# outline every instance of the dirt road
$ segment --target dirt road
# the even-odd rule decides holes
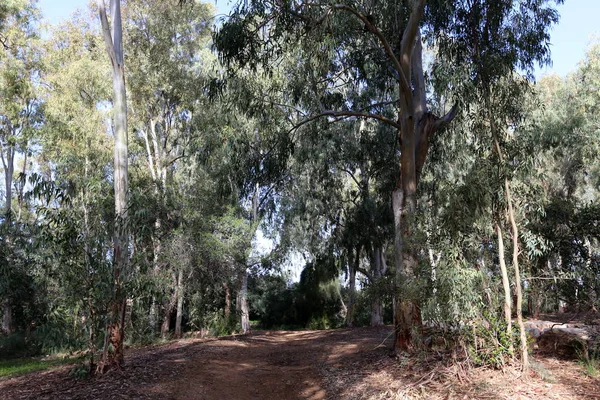
[[[125,368],[121,371],[115,371],[94,380],[88,379],[75,380],[68,376],[68,368],[14,378],[0,382],[0,399],[137,399],[226,400],[249,399],[272,400],[299,399],[319,400],[335,397],[324,381],[327,369],[362,360],[368,354],[381,354],[388,351],[382,344],[391,331],[388,327],[322,331],[278,332],[257,332],[244,336],[235,336],[205,340],[183,340],[165,345],[128,351]]]
[[[395,358],[389,357],[391,342],[389,327],[316,331],[284,332],[257,332],[244,336],[233,336],[216,339],[187,339],[149,347],[127,350],[126,364],[122,371],[113,371],[96,378],[79,379],[69,376],[72,366],[0,380],[0,399],[38,400],[109,399],[214,400],[271,400],[304,399],[312,400],[333,399],[353,400],[462,399],[531,400],[540,398],[567,400],[600,398],[600,378],[591,376],[576,362],[535,356],[530,375],[523,380],[517,369],[508,367],[504,372],[483,368],[465,369],[465,363],[454,360],[451,352],[434,351]]]

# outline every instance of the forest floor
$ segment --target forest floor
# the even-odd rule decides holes
[[[600,378],[589,376],[578,362],[533,356],[535,361],[531,372],[522,377],[515,368],[507,367],[502,371],[479,368],[467,368],[465,363],[454,362],[449,354],[430,352],[418,357],[390,358],[391,327],[314,331],[255,331],[245,336],[231,336],[214,339],[183,339],[165,344],[128,350],[126,354],[126,366],[120,371],[113,371],[96,378],[77,379],[69,374],[74,366],[61,366],[51,370],[8,378],[0,378],[0,399],[190,399],[225,400],[248,399],[271,400],[300,399],[446,399],[600,399]]]

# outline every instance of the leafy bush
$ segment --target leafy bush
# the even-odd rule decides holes
[[[514,349],[520,347],[518,327],[513,326],[512,337],[508,335],[506,323],[502,317],[498,317],[499,313],[485,313],[484,318],[464,327],[462,331],[466,343],[468,354],[476,365],[483,366],[488,366],[494,368],[501,368],[509,362],[514,356]]]

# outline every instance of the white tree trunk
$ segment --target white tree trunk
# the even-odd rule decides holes
[[[127,210],[128,175],[128,148],[126,91],[124,66],[121,13],[120,0],[111,0],[110,5],[112,21],[112,30],[108,20],[104,0],[98,0],[99,14],[107,51],[112,65],[113,87],[113,119],[115,144],[114,151],[114,171],[113,175],[115,202],[115,227],[113,241],[114,250],[113,256],[114,297],[112,302],[111,319],[107,327],[111,350],[105,345],[102,361],[99,367],[100,372],[104,372],[105,368],[113,364],[122,365],[124,361],[123,345],[124,341],[124,325],[126,302],[124,283],[127,274],[128,262],[128,239],[126,230]]]
[[[182,334],[182,317],[183,313],[184,291],[183,274],[183,270],[184,269],[180,268],[178,273],[177,286],[177,309],[176,313],[175,336],[177,338],[181,338]]]

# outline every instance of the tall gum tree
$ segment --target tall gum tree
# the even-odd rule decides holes
[[[394,244],[396,291],[395,298],[396,351],[410,350],[414,345],[413,335],[420,330],[421,317],[417,269],[419,262],[415,218],[417,210],[417,190],[432,136],[455,117],[459,104],[466,106],[475,99],[472,94],[483,81],[476,79],[476,66],[484,65],[492,68],[495,76],[509,73],[519,68],[530,72],[534,62],[548,61],[548,28],[557,18],[557,14],[545,1],[479,0],[473,1],[425,0],[369,1],[242,1],[215,37],[216,46],[225,60],[252,67],[261,64],[274,68],[273,59],[288,54],[282,49],[301,48],[305,59],[322,59],[318,69],[306,69],[295,71],[305,77],[305,87],[298,90],[297,100],[310,115],[297,128],[318,118],[326,118],[331,122],[344,119],[363,118],[376,119],[396,129],[400,170],[391,199],[394,217]],[[387,89],[377,102],[370,98],[351,97],[346,89],[348,81],[355,87],[377,87]],[[423,41],[434,50],[435,66],[426,75],[423,61]],[[450,109],[438,107],[439,115],[432,111],[432,96],[456,99],[457,103]],[[306,102],[308,92],[315,94],[311,102]],[[433,87],[428,85],[426,76],[433,77]],[[502,34],[501,41],[494,40]]]
[[[126,304],[124,281],[126,277],[128,266],[127,208],[128,174],[128,155],[127,110],[124,61],[121,10],[120,0],[111,0],[110,5],[112,28],[109,23],[104,0],[97,0],[98,11],[107,52],[112,65],[113,95],[113,123],[115,144],[114,145],[114,170],[113,175],[115,203],[115,228],[113,240],[113,260],[114,294],[103,353],[97,371],[102,372],[112,365],[121,366],[124,362],[124,324]]]

